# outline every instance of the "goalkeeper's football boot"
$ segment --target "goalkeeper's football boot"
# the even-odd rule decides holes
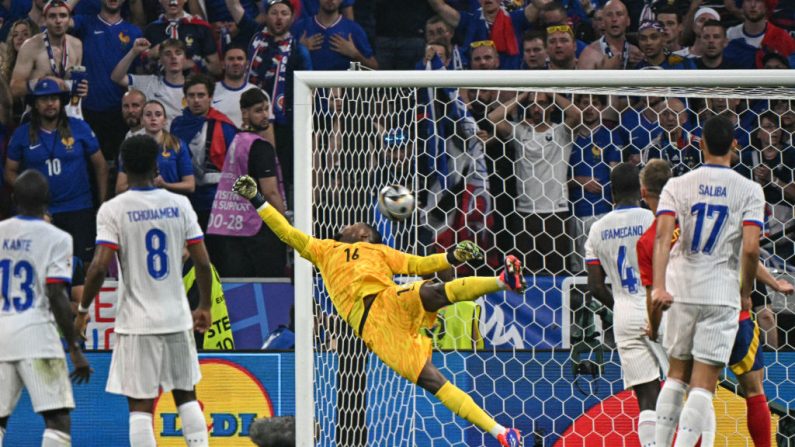
[[[523,293],[526,288],[526,282],[522,272],[522,265],[520,260],[513,255],[508,255],[505,259],[504,264],[504,268],[499,277],[500,280],[506,285],[509,290],[519,293]]]
[[[506,431],[498,436],[497,438],[501,446],[506,447],[522,447],[521,433],[515,428],[509,428],[511,429],[506,429]]]

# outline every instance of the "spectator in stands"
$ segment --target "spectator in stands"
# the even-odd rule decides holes
[[[684,103],[679,98],[668,98],[656,105],[654,110],[658,113],[660,126],[662,130],[641,152],[641,158],[645,165],[650,159],[660,158],[669,162],[674,176],[679,176],[697,168],[701,165],[700,138],[684,128],[687,122],[687,111]]]
[[[223,38],[224,34],[220,31],[226,26],[226,32],[230,32],[229,25],[234,25],[235,21],[226,5],[224,0],[187,0],[188,8],[192,13],[201,17],[212,25],[217,34]],[[260,21],[262,19],[259,8],[256,0],[240,0],[245,14],[254,20]]]
[[[252,442],[259,447],[292,447],[296,445],[295,436],[295,419],[291,416],[275,416],[275,417],[256,419],[251,425],[249,433]]]
[[[122,96],[122,116],[125,124],[129,129],[125,136],[126,139],[132,136],[145,133],[142,120],[143,107],[147,100],[146,96],[139,90],[135,89],[131,89]]]
[[[194,193],[190,197],[194,209],[197,213],[199,223],[204,231],[207,227],[208,221],[227,151],[236,133],[236,128],[229,118],[211,107],[215,84],[209,76],[201,74],[194,74],[185,83],[183,87],[187,105],[182,114],[174,119],[171,125],[171,133],[188,144],[192,157],[196,186]],[[217,247],[209,238],[206,245],[214,252]]]
[[[470,68],[473,70],[495,70],[500,68],[500,58],[494,43],[495,42],[488,40],[478,41],[470,43]]]
[[[195,181],[189,148],[186,143],[168,132],[165,128],[167,119],[164,105],[155,99],[145,102],[142,113],[142,120],[145,133],[154,139],[158,144],[160,148],[157,158],[157,176],[154,180],[154,185],[159,188],[163,188],[175,193],[189,195],[195,191]],[[120,163],[119,172],[115,187],[117,195],[128,189],[127,176],[124,171],[124,167]]]
[[[342,16],[339,9],[341,0],[326,0],[321,3],[318,13],[314,17],[302,20],[293,26],[292,33],[300,38],[300,42],[309,50],[313,70],[347,70],[352,62],[357,62],[368,68],[377,69],[378,65],[364,31],[357,23]]]
[[[558,0],[554,0],[547,3],[540,8],[538,19],[539,29],[545,29],[551,26],[560,25],[567,25],[571,26],[571,32],[576,51],[576,55],[578,55],[584,50],[588,43],[583,42],[576,38],[575,30],[568,15],[566,6]],[[573,3],[580,3],[578,2],[570,2]]]
[[[147,99],[155,99],[161,102],[166,108],[166,117],[175,117],[181,115],[184,104],[184,97],[183,88],[185,81],[183,70],[185,59],[185,45],[181,40],[169,39],[160,44],[159,58],[163,69],[163,75],[138,75],[128,74],[129,68],[136,59],[150,48],[150,42],[144,38],[137,38],[134,43],[133,47],[122,59],[114,69],[111,75],[112,80],[124,88],[134,88],[143,92]]]
[[[20,48],[24,42],[35,34],[39,32],[38,26],[27,19],[20,19],[13,23],[10,28],[10,32],[5,42],[5,49],[0,60],[0,75],[6,83],[10,83],[12,73]]]
[[[603,37],[587,46],[582,52],[578,61],[578,69],[625,69],[633,67],[644,57],[636,46],[626,40],[626,31],[630,24],[630,18],[627,13],[626,6],[619,0],[610,0],[603,8],[605,27],[605,33]]]
[[[667,52],[673,52],[681,50],[682,26],[681,16],[675,7],[666,4],[656,9],[656,18],[663,26],[664,47]]]
[[[576,45],[573,28],[567,24],[561,25],[551,25],[546,27],[546,53],[548,56],[548,70],[572,70],[577,68]]]
[[[427,42],[424,58],[415,66],[415,69],[424,70],[435,70],[446,69],[449,65],[451,48],[442,40]]]
[[[771,233],[781,233],[793,223],[793,206],[795,206],[795,178],[792,173],[795,168],[795,148],[783,145],[780,124],[780,117],[771,110],[760,115],[758,123],[758,129],[755,133],[751,144],[756,153],[752,159],[753,167],[753,179],[762,185],[765,195],[766,201],[772,209],[772,214],[768,228]]]
[[[582,112],[582,124],[574,130],[574,139],[569,164],[571,168],[571,178],[569,196],[575,218],[569,220],[569,232],[574,242],[574,252],[570,264],[570,272],[577,273],[584,270],[583,260],[585,251],[585,243],[592,224],[612,209],[612,198],[610,184],[610,174],[612,167],[621,162],[621,148],[623,144],[618,133],[607,128],[602,122],[602,113],[609,102],[609,96],[581,94],[574,97],[575,104]]]
[[[224,277],[285,277],[286,255],[286,245],[264,224],[254,208],[245,200],[230,191],[237,177],[248,175],[256,180],[260,191],[271,206],[284,215],[286,210],[280,165],[273,146],[264,139],[269,125],[270,101],[266,94],[257,88],[246,92],[240,97],[239,105],[246,130],[237,134],[232,143],[235,149],[227,154],[218,190],[214,200],[207,233],[219,236],[222,248],[214,261],[220,275]]]
[[[771,102],[771,108],[781,119],[782,138],[787,144],[792,145],[793,141],[792,135],[795,133],[795,102],[781,99],[779,100],[775,100]]]
[[[641,164],[641,150],[650,144],[651,140],[654,138],[662,131],[659,124],[659,117],[655,109],[659,103],[664,101],[664,98],[658,97],[642,97],[633,101],[629,107],[622,112],[620,116],[618,130],[621,136],[622,140],[626,145],[624,152],[624,160],[637,164]]]
[[[521,56],[518,44],[521,40],[522,34],[537,20],[539,9],[544,2],[540,0],[533,0],[525,7],[508,13],[502,9],[499,1],[491,0],[479,0],[480,8],[472,12],[460,12],[441,0],[427,0],[435,12],[440,15],[445,22],[456,29],[456,34],[462,35],[464,48],[469,50],[472,42],[490,40],[494,42],[500,57],[500,66],[504,69],[518,69],[521,64]],[[467,52],[466,59],[470,58]]]
[[[66,33],[70,19],[70,8],[67,3],[60,0],[51,0],[45,7],[43,11],[47,28],[41,33],[37,34],[24,42],[19,51],[10,84],[11,92],[14,97],[23,97],[30,92],[39,80],[46,77],[56,82],[60,89],[65,91],[71,89],[71,82],[67,84],[66,79],[71,67],[82,65],[82,55],[83,49],[80,40]],[[84,97],[88,91],[88,81],[83,81],[75,90],[77,97]],[[78,107],[67,107],[67,112],[72,116],[80,117],[81,113]]]
[[[51,199],[49,208],[53,224],[72,235],[75,255],[88,262],[92,257],[95,240],[95,200],[100,203],[105,200],[107,189],[107,167],[94,134],[84,121],[66,116],[65,105],[70,96],[61,89],[55,80],[48,77],[37,82],[27,99],[31,107],[31,121],[17,128],[10,141],[4,175],[7,184],[13,184],[20,173],[27,169],[36,169],[46,177],[50,186]],[[96,181],[96,197],[92,197],[92,188],[89,181],[91,177],[90,168]]]
[[[523,68],[531,70],[542,70],[547,68],[547,57],[545,37],[544,33],[537,31],[527,31],[523,36]]]
[[[593,36],[594,40],[600,39],[604,36],[605,32],[605,28],[604,11],[601,6],[593,11],[593,14],[591,22],[593,32]]]
[[[720,22],[721,18],[719,13],[715,9],[708,7],[698,7],[702,2],[692,2],[687,16],[683,22],[684,27],[683,36],[683,41],[692,41],[692,45],[675,52],[675,54],[685,57],[699,57],[703,55],[703,44],[701,40],[701,34],[704,24],[708,21],[716,21]]]
[[[424,33],[424,23],[433,14],[426,0],[405,0],[401,1],[387,0],[375,0],[375,52],[379,68],[383,70],[389,70],[412,69],[415,61],[422,57],[425,48]]]
[[[642,21],[639,27],[638,34],[638,42],[639,48],[644,57],[634,68],[641,69],[647,67],[659,67],[663,69],[694,69],[695,65],[693,61],[684,57],[668,53],[664,46],[664,25],[658,21]]]
[[[230,12],[240,29],[241,35],[249,36],[250,43],[248,49],[248,82],[259,87],[269,94],[272,100],[271,104],[273,116],[273,131],[277,153],[282,165],[289,201],[293,178],[293,75],[295,71],[313,70],[312,62],[307,48],[300,44],[297,37],[290,32],[293,23],[294,13],[292,4],[286,0],[272,0],[267,3],[265,27],[261,27],[244,14],[238,0],[226,0]]]
[[[220,63],[215,40],[212,34],[211,26],[205,21],[184,11],[185,0],[160,0],[160,4],[164,12],[158,19],[146,26],[144,30],[144,36],[152,46],[150,54],[152,58],[157,58],[160,44],[165,41],[171,39],[179,40],[185,43],[185,49],[187,65],[199,71],[207,71],[215,76],[220,75]]]
[[[102,0],[99,15],[75,15],[73,21],[73,34],[83,42],[83,64],[86,68],[86,74],[91,90],[83,102],[83,117],[95,132],[106,159],[110,163],[114,164],[118,156],[118,149],[127,130],[124,124],[120,113],[123,90],[111,80],[111,74],[116,66],[130,49],[137,38],[141,37],[141,31],[134,25],[122,19],[121,10],[124,0]]]
[[[699,37],[701,49],[701,57],[694,58],[697,69],[731,69],[736,68],[733,64],[724,58],[724,51],[728,43],[725,27],[718,20],[708,20],[702,25]]]
[[[774,52],[770,52],[765,54],[762,60],[762,68],[767,69],[791,69],[790,64],[788,58]]]
[[[230,118],[237,128],[242,126],[242,118],[239,105],[241,96],[244,92],[257,87],[246,81],[247,75],[246,51],[244,47],[236,46],[230,46],[224,54],[223,67],[223,79],[216,82],[213,105],[218,111]],[[271,134],[269,141],[274,140]]]
[[[727,53],[736,64],[744,68],[761,68],[763,55],[767,52],[775,52],[787,57],[795,51],[795,40],[785,31],[769,22],[767,16],[768,10],[764,0],[742,0],[742,10],[744,18],[744,22],[728,29],[727,35],[729,42]]]
[[[32,24],[39,28],[45,28],[45,19],[43,11],[45,6],[48,1],[46,0],[34,0],[28,3],[30,7],[29,11],[22,18],[26,19]],[[16,4],[22,5],[24,3],[22,2],[11,1],[12,6]]]
[[[440,16],[434,15],[426,21],[425,28],[425,40],[427,44],[433,41],[442,40],[451,49],[447,68],[451,70],[461,70],[464,68],[463,51],[459,46],[452,42],[454,30],[451,26],[444,22]]]
[[[497,106],[489,115],[489,119],[496,124],[496,132],[498,136],[511,142],[516,152],[515,162],[518,181],[515,202],[516,212],[509,221],[509,228],[516,238],[515,249],[524,257],[527,268],[534,273],[552,275],[564,273],[566,266],[565,260],[571,254],[571,241],[567,234],[565,223],[568,218],[568,184],[569,161],[572,148],[572,129],[580,123],[581,115],[580,110],[561,95],[552,95],[545,93],[524,92],[505,104]],[[564,111],[564,123],[556,123],[552,118],[559,107]],[[514,124],[507,121],[507,117],[519,108],[520,122]]]
[[[297,21],[306,19],[310,19],[319,12],[321,0],[300,0],[300,15],[297,19]],[[354,6],[357,0],[342,0],[339,9],[342,16],[350,20],[355,20],[354,15]]]

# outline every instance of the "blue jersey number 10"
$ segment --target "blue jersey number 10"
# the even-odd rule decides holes
[[[168,265],[167,242],[166,235],[162,230],[154,228],[148,231],[145,236],[145,244],[147,252],[146,260],[148,273],[156,280],[163,280],[168,274]]]
[[[691,247],[691,252],[694,253],[702,252],[706,254],[711,254],[723,228],[728,214],[728,207],[724,205],[708,204],[702,202],[694,204],[691,209],[691,215],[696,215],[696,222]],[[702,234],[705,230],[705,219],[713,221],[712,227],[708,237],[702,247]]]

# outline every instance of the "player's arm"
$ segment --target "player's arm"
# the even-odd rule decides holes
[[[588,287],[593,296],[610,309],[612,309],[614,305],[614,299],[605,282],[606,275],[604,270],[599,263],[587,264],[588,280]]]
[[[759,242],[761,228],[753,224],[745,224],[743,227],[743,238],[741,256],[741,297],[744,298],[750,297],[759,268],[759,255],[760,251]]]
[[[795,289],[791,283],[782,279],[776,279],[764,265],[760,260],[758,267],[758,271],[757,269],[756,279],[777,292],[789,295],[795,292]]]
[[[421,276],[446,270],[453,266],[475,259],[482,259],[483,255],[481,250],[474,242],[468,241],[462,241],[455,246],[448,249],[446,253],[441,253],[428,256],[417,256],[401,252],[397,250],[387,247],[388,257],[387,259],[393,272],[397,274],[405,274]]]
[[[675,224],[675,217],[671,214],[660,214],[657,218],[657,227],[654,241],[653,262],[653,280],[652,301],[653,307],[665,310],[670,306],[673,300],[672,296],[667,292],[665,275],[670,255],[670,250]]]
[[[34,68],[35,52],[37,45],[37,40],[32,38],[25,41],[20,48],[12,74],[10,84],[11,95],[15,98],[21,98],[27,95],[37,80],[30,78]]]
[[[193,314],[194,324],[194,329],[203,333],[208,329],[211,323],[210,308],[211,310],[212,278],[212,270],[210,260],[203,240],[197,240],[199,241],[189,242],[187,247],[190,257],[194,264],[196,279],[195,279],[199,294],[199,306]]]
[[[72,320],[72,309],[66,287],[64,282],[52,282],[47,284],[46,291],[52,313],[59,328],[68,345],[71,359],[74,366],[74,371],[69,375],[78,383],[88,382],[90,375],[92,371],[87,360],[83,354]]]
[[[281,240],[297,251],[304,257],[308,259],[309,254],[307,250],[313,238],[290,225],[286,218],[273,206],[269,204],[258,190],[256,181],[251,177],[246,175],[238,178],[233,187],[233,191],[251,202],[264,222],[277,236]]]

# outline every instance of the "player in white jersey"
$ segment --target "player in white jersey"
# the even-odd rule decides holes
[[[0,223],[0,314],[0,446],[2,446],[7,422],[19,399],[23,387],[27,388],[34,410],[44,417],[46,426],[41,445],[45,447],[71,446],[69,411],[75,407],[63,348],[56,324],[67,341],[71,358],[75,368],[71,376],[79,383],[88,380],[91,372],[89,365],[82,353],[72,325],[72,313],[66,289],[72,278],[72,237],[44,220],[49,194],[47,181],[39,171],[29,170],[22,173],[14,183],[14,196],[19,215]]]
[[[645,293],[640,281],[636,250],[637,241],[653,222],[654,216],[650,211],[640,207],[640,185],[638,169],[633,163],[622,163],[615,167],[611,173],[612,198],[615,208],[592,225],[585,245],[589,289],[594,296],[613,310],[615,316],[613,330],[620,357],[624,386],[633,390],[636,395],[640,411],[637,431],[641,446],[654,444],[656,418],[655,407],[660,387],[660,372],[667,369],[667,362],[661,346],[647,337],[646,332],[647,317]],[[605,275],[611,280],[612,292],[605,285]]]
[[[154,187],[158,145],[150,136],[140,135],[125,140],[120,149],[130,189],[102,205],[97,216],[97,249],[87,273],[78,318],[75,323],[80,333],[84,332],[88,317],[87,310],[103,282],[114,254],[118,259],[120,267],[118,294],[119,298],[115,329],[117,343],[113,353],[106,391],[127,396],[130,410],[129,431],[131,446],[155,447],[152,416],[155,400],[161,392],[172,392],[178,410],[186,443],[191,446],[208,446],[208,438],[205,418],[195,395],[195,385],[201,380],[193,330],[206,331],[210,322],[210,304],[211,276],[210,263],[196,215],[186,197]],[[182,280],[182,253],[185,243],[195,266],[200,298],[199,308],[191,315]]]
[[[668,379],[658,397],[656,447],[669,447],[678,421],[679,425],[676,447],[693,447],[713,414],[712,401],[719,374],[729,360],[737,331],[741,299],[750,298],[759,257],[759,236],[763,224],[764,198],[761,186],[730,170],[731,152],[734,145],[734,125],[725,118],[717,116],[708,120],[703,126],[702,151],[705,162],[703,166],[680,177],[669,180],[662,192],[657,211],[657,230],[654,244],[652,305],[668,311],[664,342],[669,355]],[[680,238],[672,248],[671,244],[676,218],[681,230]],[[687,403],[682,403],[688,384],[689,388]]]

